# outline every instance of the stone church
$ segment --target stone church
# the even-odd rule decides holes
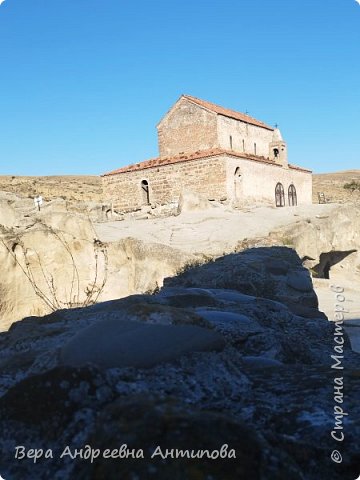
[[[105,196],[118,211],[131,211],[150,204],[164,205],[177,202],[182,192],[194,192],[210,200],[227,201],[239,205],[263,204],[281,207],[312,203],[312,171],[288,163],[287,146],[278,128],[274,128],[246,114],[224,108],[188,95],[182,95],[157,125],[159,149],[159,157],[139,163],[130,165],[102,175]]]

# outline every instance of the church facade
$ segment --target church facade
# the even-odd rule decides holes
[[[154,204],[164,205],[177,202],[182,192],[194,192],[210,200],[227,201],[237,205],[272,204],[278,207],[312,204],[312,171],[288,163],[287,144],[283,139],[279,129],[272,127],[248,115],[221,107],[188,95],[182,95],[157,126],[159,149],[159,157],[139,163],[127,166],[102,175],[104,194],[117,211],[130,211],[138,209],[145,205]]]

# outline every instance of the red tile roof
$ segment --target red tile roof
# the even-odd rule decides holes
[[[301,167],[294,165],[288,164],[288,166],[291,170],[292,169],[305,172],[310,173],[312,173],[312,170],[311,170]]]
[[[262,122],[248,115],[232,110],[225,108],[210,102],[205,101],[189,95],[181,96],[215,113],[244,122],[250,124],[264,128],[272,131],[275,129]]]
[[[101,176],[107,176],[130,172],[139,171],[151,168],[183,162],[204,158],[223,155],[227,155],[250,160],[262,163],[271,164],[271,165],[281,167],[281,166],[273,161],[263,157],[216,148],[214,149],[203,151],[199,151],[189,154],[183,154],[172,157],[156,158],[127,166],[121,168],[104,174]]]

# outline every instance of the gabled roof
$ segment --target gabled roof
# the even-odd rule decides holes
[[[181,98],[185,98],[198,105],[217,114],[231,118],[250,124],[267,129],[267,130],[273,131],[275,129],[262,122],[246,114],[225,108],[210,102],[202,100],[192,96],[183,94]]]
[[[123,167],[119,169],[103,174],[102,177],[125,173],[145,170],[145,169],[163,166],[177,163],[190,161],[199,159],[224,155],[240,158],[266,164],[270,164],[276,167],[282,168],[282,166],[267,158],[244,153],[243,153],[216,148],[209,150],[196,152],[189,154],[183,154],[171,157],[160,157]],[[309,171],[298,167],[291,166],[291,168],[307,171]]]

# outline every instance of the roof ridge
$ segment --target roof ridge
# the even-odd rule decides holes
[[[200,99],[191,95],[185,94],[181,96],[215,113],[242,121],[273,131],[274,131],[274,128],[259,120],[247,114],[223,107],[222,106],[209,101]]]

